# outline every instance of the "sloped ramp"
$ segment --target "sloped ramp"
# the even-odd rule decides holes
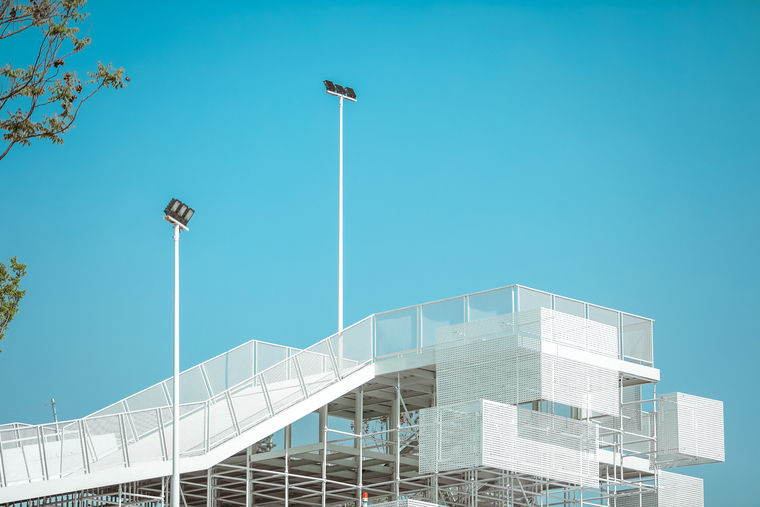
[[[182,473],[206,469],[268,436],[367,382],[374,377],[372,346],[372,318],[368,317],[343,331],[289,357],[204,401],[180,405],[180,468]],[[0,427],[1,478],[0,503],[170,475],[172,467],[172,408],[166,406],[101,415],[102,411],[86,418],[54,425]]]

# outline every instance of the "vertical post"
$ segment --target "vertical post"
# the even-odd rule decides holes
[[[252,485],[251,462],[252,446],[248,446],[246,449],[246,475],[245,498],[245,507],[250,507],[253,505],[252,496]]]
[[[284,430],[285,463],[284,471],[285,473],[285,481],[284,504],[285,507],[289,507],[289,469],[290,449],[292,446],[292,425],[287,425]]]
[[[320,429],[323,436],[322,463],[322,507],[326,507],[326,492],[327,472],[326,474],[327,466],[327,443],[328,437],[327,426],[326,424]]]
[[[343,97],[339,97],[340,113],[340,125],[339,158],[339,282],[338,297],[339,301],[338,308],[338,332],[343,331]]]
[[[362,487],[363,443],[363,439],[361,436],[363,433],[363,386],[357,389],[356,394],[354,424],[354,434],[359,435],[355,440],[355,446],[358,450],[357,475],[356,481],[357,489],[357,507],[361,505],[362,497]]]
[[[396,392],[391,411],[391,422],[393,426],[392,430],[395,430],[395,438],[391,437],[394,447],[393,451],[394,455],[394,495],[393,499],[397,501],[400,500],[400,447],[401,441],[400,412],[400,379],[397,374]]]
[[[179,507],[180,503],[179,466],[180,445],[179,444],[179,398],[180,394],[179,383],[179,245],[180,225],[175,223],[174,226],[174,242],[175,250],[174,254],[175,260],[174,265],[174,348],[173,397],[173,409],[172,446],[173,454],[172,461],[173,465],[172,470],[171,493],[171,507]]]

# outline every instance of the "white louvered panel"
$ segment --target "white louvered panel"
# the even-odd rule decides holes
[[[616,327],[590,320],[588,321],[588,351],[600,355],[607,357],[615,358],[619,358],[619,350],[618,331]]]
[[[723,415],[722,401],[714,400],[681,393],[670,393],[658,396],[657,431],[657,454],[654,466],[658,468],[668,468],[725,461]]]
[[[557,311],[553,311],[553,327],[551,336],[544,332],[541,337],[552,342],[581,350],[586,350],[586,341],[587,319],[571,315]]]
[[[657,492],[646,490],[644,491],[618,492],[615,498],[615,507],[658,507]]]
[[[617,415],[619,410],[618,372],[594,366],[549,354],[542,354],[541,363],[542,394],[544,399],[583,409],[602,414]]]
[[[420,431],[419,468],[421,473],[431,473],[441,471],[473,468],[482,465],[482,426],[482,402],[477,401],[420,410]]]
[[[595,425],[571,419],[519,408],[515,406],[487,401],[480,401],[421,410],[420,453],[420,473],[427,473],[487,466],[588,487],[599,487],[599,468],[597,455],[598,431]]]
[[[372,507],[435,507],[438,505],[432,502],[420,500],[412,499],[404,499],[402,500],[392,501],[388,502],[376,503],[372,503]]]
[[[664,471],[659,471],[658,498],[658,503],[657,507],[704,507],[703,490],[703,481],[702,479]]]
[[[534,338],[511,335],[446,347],[436,352],[437,374],[436,386],[438,404],[445,405],[483,399],[515,404],[541,399],[540,341]]]

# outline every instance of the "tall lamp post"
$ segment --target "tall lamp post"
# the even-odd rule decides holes
[[[194,213],[193,209],[176,199],[172,199],[164,211],[164,219],[173,225],[174,233],[174,322],[174,362],[172,408],[173,414],[173,425],[172,448],[173,452],[172,463],[171,498],[171,507],[179,507],[180,490],[179,483],[179,401],[180,392],[179,385],[179,262],[179,244],[180,230],[189,231],[187,224]]]
[[[343,331],[343,100],[346,99],[350,101],[357,102],[356,95],[353,89],[349,87],[344,87],[335,84],[329,80],[325,80],[326,93],[339,97],[340,115],[339,168],[339,277],[338,300],[338,332]]]

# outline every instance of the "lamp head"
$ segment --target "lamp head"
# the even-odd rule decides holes
[[[194,210],[177,199],[172,199],[165,209],[164,211],[166,219],[171,222],[176,222],[186,228],[189,221],[194,214]]]

